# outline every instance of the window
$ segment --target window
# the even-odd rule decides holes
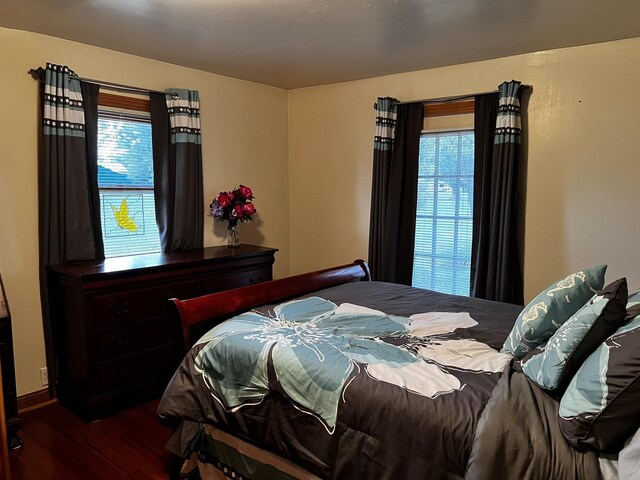
[[[114,113],[100,109],[98,124],[98,181],[100,200],[101,218],[105,257],[161,252],[159,233],[155,217],[155,206],[153,184],[153,165],[151,124],[149,119],[142,115],[133,114]]]
[[[471,129],[438,133],[422,133],[420,141],[418,190],[413,276],[413,286],[452,294],[469,295],[470,289],[470,273],[473,214],[474,133]]]

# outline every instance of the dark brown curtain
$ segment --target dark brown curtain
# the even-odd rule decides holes
[[[102,234],[101,220],[100,201],[98,181],[98,103],[99,85],[85,82],[81,82],[81,88],[84,105],[85,123],[86,137],[85,135],[86,147],[87,173],[88,176],[87,183],[89,198],[89,211],[94,243],[95,253],[95,259],[104,259],[104,244]]]
[[[381,269],[385,259],[384,242],[389,182],[392,149],[396,123],[396,108],[397,100],[390,97],[379,97],[374,106],[376,110],[376,129],[374,142],[372,187],[369,240],[369,254],[368,259],[372,280],[381,280]]]
[[[419,103],[397,104],[397,119],[389,172],[389,180],[383,239],[383,252],[380,273],[380,280],[390,282],[411,285],[412,279],[417,197],[419,145],[423,122],[423,104]]]
[[[486,299],[485,295],[489,265],[488,258],[491,222],[490,223],[491,201],[491,193],[492,161],[494,148],[495,130],[498,106],[498,92],[475,96],[474,131],[475,142],[474,163],[474,186],[473,239],[471,263],[471,280],[470,284],[471,296]]]
[[[56,322],[52,312],[52,303],[55,299],[49,290],[47,266],[59,263],[103,258],[101,243],[100,216],[94,214],[93,207],[99,207],[95,197],[97,190],[97,165],[89,165],[97,160],[97,136],[97,124],[93,129],[93,122],[97,122],[97,115],[93,118],[93,112],[97,112],[97,90],[84,98],[80,81],[75,73],[66,66],[47,64],[46,69],[38,69],[41,82],[41,130],[39,150],[39,234],[41,299],[48,373],[50,381],[49,388],[54,390],[57,379],[57,347]],[[88,131],[86,127],[86,119],[92,126]],[[88,150],[95,148],[95,152]]]
[[[521,134],[520,108],[521,86],[520,82],[512,81],[501,85],[499,94],[478,95],[475,99],[475,162],[474,185],[474,219],[471,272],[471,296],[480,298],[522,305],[523,299],[522,253],[524,245],[521,218],[524,214],[521,176],[523,172],[520,148]]]
[[[199,104],[196,93],[185,90],[171,90],[164,94],[151,93],[150,97],[154,167],[154,186],[156,209],[156,216],[162,248],[166,252],[202,248],[203,244],[203,222],[204,218],[203,199],[202,166],[199,121]],[[177,122],[172,128],[171,116],[187,118]]]
[[[152,126],[152,141],[154,176],[154,195],[156,207],[156,219],[163,251],[167,251],[173,237],[172,231],[174,212],[175,185],[170,179],[175,178],[175,161],[170,160],[170,149],[169,120],[165,98],[164,94],[150,93],[150,114]]]

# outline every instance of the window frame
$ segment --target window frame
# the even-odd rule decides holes
[[[150,111],[150,100],[138,97],[112,94],[99,92],[98,99],[98,121],[101,119],[107,119],[115,121],[120,121],[137,122],[147,124],[151,124]],[[117,185],[101,186],[98,182],[98,191],[100,196],[101,216],[106,215],[103,209],[102,192],[119,192],[126,191],[155,192],[155,187],[146,185]],[[114,255],[106,256],[106,258],[120,258],[124,256],[133,256],[160,253],[162,249],[160,238],[158,238],[159,242],[159,249],[152,252],[147,252],[133,253],[125,255]],[[103,224],[101,234],[103,237],[103,243],[106,243],[104,226]],[[153,221],[156,221],[154,216]]]
[[[454,255],[458,247],[459,235],[455,235],[453,239],[453,256],[442,256],[437,253],[437,247],[434,253],[434,245],[437,245],[436,235],[438,230],[435,228],[438,219],[444,219],[454,221],[454,231],[457,231],[460,218],[459,213],[460,204],[456,201],[455,208],[455,212],[453,216],[439,215],[433,213],[426,215],[420,215],[416,210],[416,228],[418,218],[432,219],[432,230],[431,243],[432,247],[430,255],[422,255],[417,252],[417,241],[413,252],[414,263],[415,264],[416,255],[431,258],[431,271],[429,272],[431,279],[429,288],[433,287],[434,283],[435,270],[433,267],[435,259],[442,259],[454,261],[459,258]],[[457,134],[462,133],[475,132],[474,126],[468,126],[466,127],[450,127],[422,129],[420,136],[432,134],[437,135],[451,133]],[[434,179],[434,188],[439,188],[436,184],[441,177],[460,178],[471,178],[472,183],[474,179],[474,172],[468,175],[439,175],[437,171],[438,164],[436,163],[433,175],[427,175],[426,178],[432,178]],[[468,101],[467,105],[457,113],[452,114],[434,115],[435,116],[450,116],[462,114],[468,114]],[[461,295],[462,293],[456,292],[456,278],[454,274],[452,281],[452,292],[443,292]],[[471,204],[471,217],[464,217],[463,220],[470,219],[473,230],[473,204]],[[433,211],[437,213],[437,194],[433,200]],[[462,295],[470,296],[470,278],[468,279],[469,291]],[[458,158],[457,170],[460,171],[459,156]],[[417,178],[425,178],[425,176],[419,174]],[[417,286],[415,285],[412,280],[412,286]],[[473,101],[471,105],[473,108]]]

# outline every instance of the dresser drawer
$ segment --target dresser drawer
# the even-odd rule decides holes
[[[97,333],[97,360],[106,360],[141,351],[161,345],[175,343],[180,340],[176,336],[177,329],[172,320],[167,315],[100,330]]]
[[[193,281],[148,288],[132,289],[120,293],[100,295],[95,296],[95,307],[96,323],[98,328],[102,327],[164,315],[167,311],[167,300],[172,297],[181,298],[189,298],[193,296]]]
[[[272,270],[270,266],[259,268],[203,278],[198,280],[196,284],[196,291],[198,295],[202,295],[260,283],[272,279]]]
[[[103,362],[98,362],[98,391],[105,391],[133,385],[145,381],[160,377],[166,377],[167,383],[171,375],[178,366],[179,360],[177,353],[178,349],[173,344],[125,357]]]

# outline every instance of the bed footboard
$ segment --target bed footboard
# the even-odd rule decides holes
[[[182,326],[185,352],[189,349],[197,338],[211,328],[222,321],[235,315],[259,306],[277,302],[326,288],[354,281],[370,281],[370,273],[367,263],[363,260],[355,260],[353,263],[313,272],[234,289],[186,300],[173,298],[169,300],[171,315],[178,317]]]

